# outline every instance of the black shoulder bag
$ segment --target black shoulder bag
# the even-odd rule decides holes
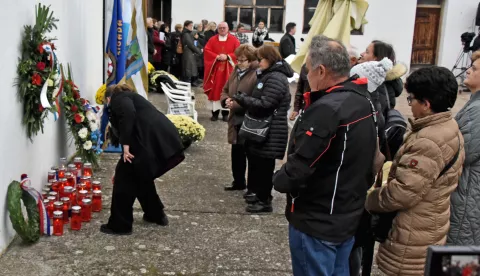
[[[393,225],[393,220],[396,216],[398,211],[386,213],[376,214],[372,214],[371,224],[371,228],[375,241],[382,243],[388,238],[388,235]],[[458,136],[458,141],[459,149],[452,160],[447,164],[436,179],[437,181],[441,177],[455,164],[458,159],[460,152],[460,139]],[[380,182],[381,184],[381,179]]]

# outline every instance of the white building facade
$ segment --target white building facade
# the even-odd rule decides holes
[[[451,69],[455,63],[462,48],[460,35],[465,32],[475,32],[474,21],[479,1],[475,0],[368,0],[370,6],[366,17],[369,23],[364,26],[361,35],[352,35],[350,43],[362,53],[372,40],[382,40],[392,44],[396,50],[397,60],[411,66],[414,38],[416,34],[416,40],[423,43],[425,30],[434,30],[427,35],[431,41],[429,59],[421,63],[440,65]],[[226,21],[236,26],[236,20],[247,26],[256,25],[259,19],[265,20],[270,28],[271,36],[275,41],[279,41],[288,22],[295,22],[297,26],[296,42],[298,47],[302,43],[300,39],[306,37],[307,34],[303,32],[309,19],[313,14],[318,0],[207,0],[203,1],[193,0],[173,0],[171,4],[171,24],[182,23],[186,20],[191,20],[198,24],[203,19],[217,22]],[[429,26],[423,26],[422,16],[430,16],[431,21]],[[415,34],[416,26],[419,31]],[[427,55],[420,52],[420,56]]]

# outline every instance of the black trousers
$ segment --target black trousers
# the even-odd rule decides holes
[[[246,181],[245,177],[247,166],[247,158],[244,145],[242,144],[234,144],[232,145],[231,154],[231,159],[232,173],[234,181],[234,185],[239,187],[243,187],[246,185]]]
[[[158,220],[162,219],[164,206],[158,195],[155,187],[154,180],[148,181],[143,180],[135,175],[133,164],[123,161],[123,156],[117,164],[115,172],[113,191],[112,195],[111,212],[108,224],[109,228],[115,231],[131,231],[133,220],[133,206],[135,199],[138,199],[145,214],[150,220]]]
[[[263,202],[269,202],[272,198],[271,193],[273,186],[273,182],[272,180],[275,167],[275,159],[265,158],[260,157],[252,154],[248,151],[248,147],[247,145],[248,171],[248,187],[252,192],[256,193],[258,199]]]

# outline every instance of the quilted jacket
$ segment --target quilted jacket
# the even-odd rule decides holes
[[[387,185],[372,191],[367,198],[366,209],[371,212],[387,212],[398,211],[388,238],[385,242],[381,244],[377,256],[377,263],[380,270],[388,275],[423,275],[427,252],[427,248],[432,245],[445,245],[450,222],[450,195],[456,189],[465,156],[463,148],[463,138],[456,123],[450,111],[439,113],[415,120],[410,120],[413,129],[406,135],[405,141],[396,155],[389,176]],[[455,156],[460,149],[459,155],[457,160],[451,168],[439,178],[440,173]]]
[[[464,163],[463,172],[458,187],[451,197],[451,225],[447,243],[455,245],[480,245],[480,206],[478,202],[480,201],[480,93],[472,94],[471,99],[457,115],[456,119],[465,140],[465,152],[466,158]]]

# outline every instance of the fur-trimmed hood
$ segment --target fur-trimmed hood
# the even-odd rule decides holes
[[[408,71],[407,66],[401,63],[397,63],[391,70],[387,72],[386,79],[386,81],[390,81],[393,80],[398,79],[405,75],[407,72]]]

